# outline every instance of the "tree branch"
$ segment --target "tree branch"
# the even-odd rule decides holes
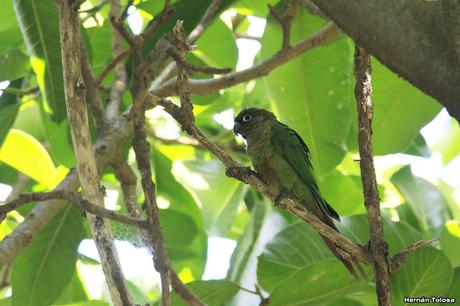
[[[61,54],[66,55],[62,57],[64,86],[66,100],[67,116],[71,132],[72,140],[77,161],[78,174],[85,199],[103,207],[103,195],[99,183],[99,176],[94,153],[92,149],[85,101],[84,82],[81,75],[81,54],[78,12],[79,3],[73,0],[59,0],[60,32]],[[99,253],[112,301],[116,306],[134,305],[123,276],[110,228],[110,224],[94,215],[88,214],[87,216],[97,249]]]
[[[408,255],[416,250],[425,246],[432,243],[433,242],[439,240],[439,237],[427,240],[422,240],[418,241],[407,247],[401,252],[395,255],[391,258],[391,262],[390,269],[391,273],[395,273],[406,261]]]
[[[371,125],[373,114],[373,105],[370,97],[372,92],[371,79],[371,72],[370,57],[363,48],[356,46],[355,61],[355,74],[356,78],[355,95],[357,103],[358,120],[359,124],[358,129],[361,177],[364,192],[365,204],[369,226],[370,240],[370,251],[374,261],[374,269],[375,273],[378,304],[381,306],[389,306],[393,303],[391,301],[390,280],[390,267],[388,255],[388,245],[384,238],[383,223],[380,214],[380,203],[373,160],[373,151],[371,139],[372,132]]]
[[[60,199],[62,200],[66,200],[73,204],[81,210],[94,214],[102,218],[106,218],[126,224],[142,228],[147,228],[147,224],[145,220],[140,219],[127,216],[120,215],[113,211],[107,209],[102,206],[94,204],[80,197],[77,193],[64,190],[41,193],[28,193],[20,195],[13,200],[6,203],[0,206],[0,214],[5,214],[16,209],[22,205],[35,201],[47,201]]]
[[[269,72],[283,64],[301,55],[305,52],[333,39],[341,32],[333,23],[328,23],[324,28],[298,43],[290,48],[278,51],[273,56],[250,68],[241,71],[230,73],[218,78],[206,79],[197,79],[189,80],[190,94],[205,94],[233,86],[240,83],[245,82],[263,76],[268,75]],[[170,80],[149,91],[156,96],[163,97],[173,96],[178,94],[176,80]]]

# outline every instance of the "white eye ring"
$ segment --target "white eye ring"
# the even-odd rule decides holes
[[[252,118],[252,116],[248,114],[244,115],[242,119],[244,121],[242,122],[247,122],[251,120]]]

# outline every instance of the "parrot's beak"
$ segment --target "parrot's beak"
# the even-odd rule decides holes
[[[234,125],[233,130],[236,135],[239,135],[241,132],[240,127],[241,129],[241,124],[237,122],[235,122]]]

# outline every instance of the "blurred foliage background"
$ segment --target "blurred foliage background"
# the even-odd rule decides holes
[[[152,163],[161,211],[160,215],[169,254],[177,273],[209,305],[259,305],[258,289],[274,305],[376,305],[375,288],[371,275],[368,282],[356,282],[333,256],[310,226],[276,208],[267,200],[240,182],[226,177],[224,167],[209,153],[182,132],[174,119],[157,107],[146,113]],[[386,236],[392,255],[419,239],[440,237],[439,241],[410,255],[406,264],[391,278],[395,305],[401,304],[404,296],[451,296],[460,301],[460,127],[434,100],[413,87],[373,59],[373,99],[375,106],[373,125],[373,142]],[[342,216],[340,230],[349,238],[362,244],[368,242],[368,230],[359,175],[353,67],[354,43],[343,34],[331,43],[314,49],[274,70],[267,76],[204,96],[193,96],[197,126],[236,159],[249,165],[242,139],[236,139],[231,130],[233,115],[246,107],[256,106],[273,110],[280,120],[296,130],[308,144],[322,194]],[[0,81],[5,91],[0,97],[0,176],[2,201],[11,193],[52,190],[75,163],[66,120],[59,39],[57,7],[52,0],[4,0],[0,16]],[[0,269],[0,306],[55,305],[110,305],[100,265],[91,243],[88,227],[78,210],[69,205],[42,230],[28,248],[21,252],[12,265]],[[267,3],[282,10],[283,0],[226,0],[219,15],[197,42],[198,49],[187,56],[190,62],[241,70],[256,64],[279,50],[282,38],[280,25],[268,14]],[[158,278],[135,232],[127,226],[112,223],[131,292],[139,304],[157,303],[159,292]],[[81,7],[82,31],[95,73],[99,73],[112,58],[108,16],[109,6],[95,0],[87,0]],[[194,28],[211,0],[172,0],[176,13],[151,39],[150,46],[179,19],[185,20],[186,31]],[[292,44],[319,29],[328,22],[315,13],[306,1],[292,21]],[[128,20],[133,31],[140,31],[162,10],[162,0],[135,0],[128,12]],[[101,179],[107,190],[106,205],[125,213],[119,184],[111,169],[106,168]],[[28,204],[11,213],[0,225],[0,240],[13,231],[34,205]],[[133,153],[126,148],[120,148],[134,165]],[[129,271],[134,265],[142,266],[135,275]],[[114,75],[109,75],[103,85],[110,85]],[[173,305],[182,305],[182,301],[173,296]],[[216,275],[213,271],[225,269],[226,275]],[[124,99],[125,107],[131,103],[127,93]],[[90,9],[101,3],[99,11]],[[198,74],[192,78],[210,77]]]

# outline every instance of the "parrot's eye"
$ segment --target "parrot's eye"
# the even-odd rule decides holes
[[[244,115],[242,119],[244,123],[245,122],[249,122],[252,118],[252,116],[248,114],[247,114],[245,115]]]

